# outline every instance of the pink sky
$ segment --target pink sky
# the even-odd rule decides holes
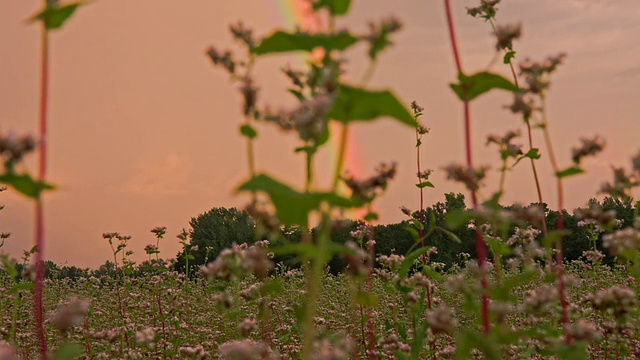
[[[246,175],[244,144],[237,130],[240,119],[240,96],[222,71],[213,68],[203,51],[209,46],[235,49],[227,30],[229,24],[241,19],[261,36],[286,23],[281,8],[288,0],[189,1],[115,0],[94,2],[80,9],[64,29],[52,35],[49,158],[49,180],[58,185],[58,191],[45,195],[46,246],[45,257],[59,263],[96,267],[110,257],[110,250],[101,233],[115,231],[134,236],[130,245],[138,261],[145,258],[143,247],[154,240],[150,228],[167,225],[168,234],[159,247],[164,257],[174,257],[180,247],[175,236],[195,216],[213,207],[243,207],[246,200],[232,191]],[[640,78],[640,4],[635,0],[504,0],[497,18],[498,23],[522,22],[523,38],[515,44],[518,59],[539,59],[563,51],[569,56],[554,78],[549,97],[551,131],[562,166],[570,165],[570,150],[582,136],[603,135],[609,142],[603,156],[585,161],[586,174],[566,180],[568,209],[583,205],[610,176],[609,164],[627,166],[629,157],[639,149],[640,123],[638,89]],[[427,205],[442,200],[444,192],[465,192],[461,186],[444,180],[443,165],[463,161],[462,108],[446,85],[456,77],[440,1],[355,0],[351,17],[338,23],[364,33],[367,21],[393,14],[403,21],[406,28],[395,37],[395,46],[382,56],[371,87],[392,87],[403,101],[417,100],[426,110],[423,119],[432,131],[424,138],[423,167],[437,170],[431,177],[436,188],[425,191]],[[25,23],[42,1],[6,1],[0,4],[0,129],[36,133],[37,116],[39,28]],[[352,166],[368,175],[380,161],[399,161],[399,173],[386,194],[376,204],[384,223],[402,220],[398,206],[419,207],[415,179],[413,131],[387,119],[353,128]],[[472,105],[475,162],[499,167],[495,150],[483,147],[487,135],[521,127],[521,120],[501,108],[511,100],[506,94],[496,93],[483,97]],[[257,145],[258,169],[301,185],[304,173],[302,157],[291,154],[297,140],[262,124]],[[494,55],[489,25],[465,15],[465,6],[475,6],[478,1],[453,1],[464,68],[468,73],[485,69]],[[0,197],[6,208],[0,212],[0,231],[13,233],[1,250],[17,257],[32,245],[33,203],[6,191]],[[277,70],[287,62],[299,66],[300,58],[273,56],[260,61],[256,70],[261,88],[260,104],[271,104],[276,108],[293,104],[283,90],[287,82]],[[528,203],[536,200],[529,166],[524,163],[508,176],[506,201]],[[359,45],[349,52],[348,79],[357,80],[365,67],[365,48]],[[545,196],[550,205],[555,203],[554,187],[545,149],[541,149],[543,157],[539,163]],[[319,157],[320,187],[326,184],[330,154]],[[492,172],[484,196],[494,190],[499,174]],[[507,69],[497,62],[490,70],[508,75]],[[542,148],[542,134],[535,134],[535,142]],[[34,156],[27,166],[35,172]]]

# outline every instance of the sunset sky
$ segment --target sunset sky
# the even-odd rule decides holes
[[[145,259],[144,245],[154,242],[152,227],[168,226],[168,232],[160,247],[162,257],[174,257],[180,248],[175,236],[193,217],[214,207],[243,207],[247,200],[233,191],[247,175],[244,141],[237,132],[241,118],[239,93],[223,71],[214,67],[204,53],[209,46],[240,51],[228,33],[228,24],[241,20],[262,37],[277,28],[290,28],[300,16],[294,0],[201,0],[179,1],[153,0],[97,0],[80,9],[64,28],[51,35],[51,86],[48,178],[59,190],[45,195],[46,246],[45,257],[61,264],[95,268],[110,257],[109,245],[101,233],[116,231],[133,237],[129,245],[138,261]],[[522,23],[523,37],[515,43],[516,61],[531,57],[534,61],[565,51],[569,56],[555,75],[548,97],[551,131],[562,168],[570,165],[570,152],[582,136],[603,135],[609,144],[602,156],[585,160],[586,174],[567,179],[567,209],[584,205],[597,191],[602,182],[611,178],[610,165],[628,166],[630,157],[640,149],[640,3],[636,0],[502,0],[496,23]],[[415,100],[426,108],[423,120],[432,131],[423,139],[423,167],[435,170],[431,180],[437,188],[425,190],[426,205],[444,200],[444,192],[464,192],[462,186],[446,180],[441,167],[453,162],[463,163],[462,108],[447,84],[456,78],[442,1],[389,0],[354,0],[351,15],[337,24],[361,33],[367,32],[367,21],[395,15],[405,26],[395,38],[395,45],[382,55],[370,86],[376,88],[392,88],[405,103]],[[0,131],[37,133],[40,27],[26,23],[43,1],[0,1]],[[403,219],[398,207],[418,208],[413,130],[388,119],[353,127],[347,167],[357,175],[368,176],[379,162],[398,161],[399,172],[386,193],[376,204],[383,224]],[[452,1],[464,70],[469,73],[486,69],[509,76],[508,70],[499,60],[491,64],[495,51],[490,25],[466,15],[465,7],[479,4],[479,0]],[[499,167],[496,149],[484,147],[486,136],[524,127],[520,119],[502,108],[512,100],[505,92],[483,96],[471,106],[475,163]],[[299,144],[293,135],[281,133],[268,124],[258,125],[257,168],[301,187],[304,177],[303,158],[291,152]],[[10,191],[0,194],[0,231],[13,233],[1,250],[17,257],[32,246],[33,203]],[[256,73],[260,88],[259,103],[277,109],[293,106],[291,96],[284,91],[288,82],[278,69],[288,63],[297,68],[304,63],[301,56],[269,56],[258,62]],[[524,162],[508,175],[505,202],[529,203],[536,200],[530,166]],[[541,132],[533,139],[543,154],[539,162],[545,200],[554,208],[556,193]],[[357,46],[348,53],[347,78],[356,83],[366,68],[366,46]],[[326,185],[336,152],[330,149],[318,157],[319,189]],[[482,194],[486,196],[496,189],[498,173],[493,170]],[[35,173],[35,154],[25,165]]]

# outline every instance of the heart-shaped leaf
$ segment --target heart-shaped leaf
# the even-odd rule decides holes
[[[327,203],[333,206],[348,208],[361,205],[354,201],[343,197],[331,192],[299,192],[280,182],[264,174],[258,174],[244,183],[239,188],[240,191],[262,192],[267,193],[276,209],[276,215],[281,222],[286,225],[296,225],[307,226],[308,222],[308,216],[310,212],[319,208],[320,204]]]
[[[45,190],[49,190],[54,189],[54,186],[45,182],[33,179],[29,174],[16,174],[12,172],[6,172],[0,176],[0,182],[8,185],[14,188],[15,190],[24,195],[35,200],[38,200],[41,192]]]
[[[470,101],[483,94],[493,89],[501,89],[513,92],[518,92],[521,90],[507,79],[499,75],[487,72],[480,72],[470,76],[460,73],[458,77],[460,82],[457,84],[450,84],[450,86],[459,98],[461,100],[466,101]]]
[[[396,97],[390,90],[374,91],[341,84],[338,93],[328,117],[344,123],[348,123],[354,121],[368,121],[385,116],[391,117],[415,129],[416,123],[414,117],[406,107]]]
[[[42,21],[47,31],[48,30],[53,30],[61,28],[68,19],[72,16],[79,6],[84,4],[80,2],[61,5],[56,1],[47,1],[47,5],[45,9],[30,19],[31,22]]]
[[[358,38],[345,31],[340,32],[333,34],[298,32],[293,33],[282,31],[277,31],[262,40],[259,45],[253,48],[252,52],[256,55],[262,55],[276,53],[295,51],[305,51],[309,52],[316,48],[323,48],[329,50],[345,50],[357,42]]]
[[[319,0],[313,3],[313,9],[316,10],[323,8],[327,8],[332,15],[345,15],[349,9],[351,4],[351,0]]]

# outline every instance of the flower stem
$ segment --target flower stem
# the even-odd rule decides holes
[[[530,159],[530,161],[535,182],[538,199],[540,209],[544,214],[543,198],[540,184],[534,159]],[[514,82],[516,87],[520,88],[517,75],[511,58],[509,58],[508,62]],[[532,131],[530,123],[528,119],[525,121],[527,128],[527,133],[529,146],[529,150],[533,149]],[[543,234],[546,238],[548,231],[546,221],[542,221],[542,228]],[[489,22],[495,34],[496,28],[493,19],[489,19]],[[506,48],[504,52],[507,52]]]
[[[540,184],[534,159],[530,159],[531,165],[536,186],[537,193],[539,204],[540,209],[543,215],[542,228],[543,234],[545,237],[548,235],[548,231],[547,226],[544,215],[544,204]],[[532,131],[530,123],[528,119],[526,122],[527,128],[529,146],[529,150],[533,149]]]
[[[564,196],[562,179],[557,175],[560,170],[556,158],[552,143],[547,119],[546,102],[544,93],[540,93],[542,121],[542,127],[547,148],[549,152],[549,158],[556,177],[556,182],[558,202],[558,215],[556,225],[556,231],[562,231],[564,227]],[[566,292],[566,286],[564,273],[562,245],[562,236],[560,236],[555,244],[556,250],[556,261],[557,283],[561,306],[561,321],[563,325],[565,333],[565,343],[569,345],[572,341],[571,337],[567,330],[569,324],[568,311],[568,304]]]
[[[317,305],[322,285],[322,280],[325,255],[327,247],[330,241],[330,218],[328,213],[323,213],[317,244],[315,244],[316,252],[305,272],[307,275],[307,302],[305,310],[304,323],[304,334],[302,354],[301,359],[306,360],[311,358],[313,351],[313,345],[316,333],[315,324],[315,317],[317,310]],[[309,232],[306,242],[311,241]]]
[[[34,241],[37,248],[35,259],[36,277],[34,287],[34,301],[33,310],[35,321],[35,330],[39,345],[40,355],[42,359],[47,359],[47,343],[43,321],[43,296],[44,274],[44,212],[42,199],[38,197],[36,202],[35,211],[35,229],[34,233],[35,237]],[[40,93],[39,130],[40,143],[39,150],[39,158],[38,177],[41,182],[44,182],[46,177],[47,149],[46,145],[48,105],[49,61],[49,43],[48,32],[43,22],[41,37],[41,70]]]
[[[485,242],[480,232],[477,229],[475,234],[476,246],[476,250],[478,258],[478,265],[480,269],[480,280],[482,291],[482,304],[481,311],[483,332],[486,334],[490,332],[489,313],[489,298],[487,294],[488,283],[486,277],[485,271],[486,265],[486,247]],[[446,17],[454,58],[458,74],[462,74],[462,69],[451,11],[450,0],[444,0],[445,5]],[[469,101],[466,98],[463,100],[464,110],[465,146],[466,161],[468,169],[473,169],[471,142],[470,115]],[[476,191],[472,189],[471,194],[473,208],[477,210],[478,204]]]
[[[331,189],[334,193],[337,190],[341,174],[343,170],[344,162],[349,130],[349,126],[347,122],[342,125],[341,137],[339,147],[338,157],[336,163],[332,185]]]
[[[421,243],[422,248],[426,247],[425,246],[424,239],[424,232],[422,227],[424,226],[424,201],[423,188],[419,187],[420,200],[420,204],[419,221],[421,225],[418,229],[418,233]],[[420,135],[417,127],[416,129],[416,153],[417,171],[418,183],[422,183],[421,173],[420,150],[421,143]],[[431,310],[432,308],[432,302],[431,289],[429,285],[427,285],[426,290],[428,309]],[[434,341],[432,344],[433,356],[433,360],[437,359],[437,355],[436,353],[437,347]],[[427,258],[426,253],[422,253],[422,258],[423,266],[427,267],[426,266],[427,262]]]

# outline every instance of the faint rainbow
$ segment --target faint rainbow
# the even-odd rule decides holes
[[[322,19],[311,11],[311,6],[309,0],[276,0],[279,15],[287,29],[293,29],[297,26],[306,31],[312,32],[319,31],[322,27]],[[349,132],[348,144],[345,156],[344,169],[354,176],[360,178],[364,176],[362,169],[362,163],[357,138],[352,127]],[[333,172],[333,167],[337,159],[339,144],[339,136],[341,128],[337,123],[332,123],[330,129],[333,135],[329,149],[329,162],[325,170]],[[304,65],[305,61],[305,57],[301,55],[297,55],[296,60],[300,65]]]

